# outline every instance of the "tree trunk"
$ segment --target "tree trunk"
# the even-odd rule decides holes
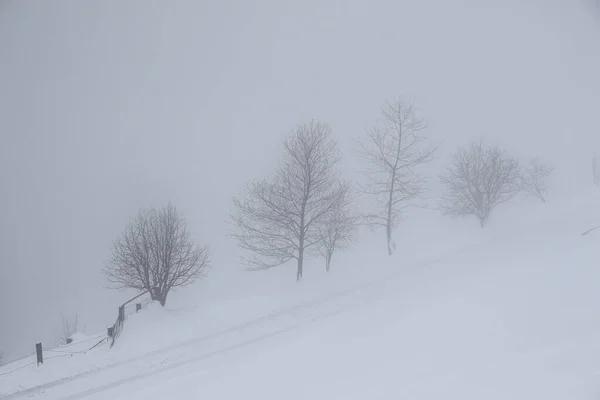
[[[387,225],[386,228],[387,241],[388,253],[391,257],[392,253],[392,248],[391,244],[392,240],[391,229],[391,219],[388,219]],[[389,215],[388,218],[391,218],[391,215]],[[390,210],[391,212],[391,207]]]
[[[479,216],[480,227],[483,228],[485,227],[487,220],[488,217],[486,216],[481,216],[480,218]]]
[[[391,244],[392,240],[392,232],[393,202],[393,198],[395,187],[395,178],[398,172],[398,163],[400,159],[401,148],[402,142],[402,124],[398,128],[398,145],[396,153],[395,163],[392,172],[389,190],[388,206],[387,211],[387,221],[386,225],[387,241],[388,253],[391,257],[392,253],[392,248]]]
[[[387,242],[388,252],[389,255],[392,255],[392,249],[391,245],[392,237],[392,205],[393,187],[393,183],[392,181],[392,186],[390,190],[388,206],[387,214],[386,229]]]
[[[160,286],[155,286],[148,290],[151,296],[151,299],[154,301],[160,301],[162,297],[161,289]]]
[[[297,266],[297,281],[299,281],[302,279],[303,269],[303,263],[304,249],[302,245],[301,245],[299,250],[299,254]],[[304,240],[301,240],[301,244],[303,241]]]
[[[298,255],[297,274],[297,283],[302,279],[303,271],[303,264],[305,245],[305,237],[306,233],[305,218],[306,206],[308,199],[308,195],[305,195],[302,205],[301,210],[300,222],[299,237]],[[310,190],[310,186],[309,184],[308,190]]]
[[[168,289],[165,289],[163,294],[162,292],[160,298],[160,303],[163,307],[165,306],[168,293]]]
[[[326,271],[329,272],[330,272],[330,268],[331,262],[332,254],[328,254],[326,257]]]

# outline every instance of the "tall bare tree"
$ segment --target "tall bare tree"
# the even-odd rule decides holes
[[[234,209],[231,216],[234,227],[233,236],[242,248],[250,252],[251,256],[245,258],[250,269],[266,269],[279,266],[291,260],[297,260],[297,280],[302,279],[304,260],[308,249],[317,244],[319,240],[319,223],[333,211],[342,198],[343,192],[340,188],[339,174],[337,166],[341,156],[331,136],[331,127],[323,122],[313,120],[298,127],[283,143],[284,158],[272,178],[250,183],[243,198],[234,198],[233,203]]]
[[[532,160],[524,170],[521,178],[522,184],[522,189],[527,193],[536,197],[545,203],[548,190],[548,179],[554,169],[537,158]]]
[[[319,225],[317,250],[321,256],[325,259],[326,271],[329,272],[331,267],[331,261],[334,253],[338,250],[342,250],[346,248],[350,245],[354,238],[357,230],[357,219],[351,213],[348,206],[350,202],[349,194],[350,188],[347,184],[340,185],[340,198],[331,212],[327,214],[323,220]]]
[[[593,177],[594,183],[596,186],[600,187],[600,166],[598,163],[597,159],[597,155],[595,154],[593,158],[592,166],[593,172]]]
[[[160,209],[141,210],[136,218],[131,221],[122,235],[114,244],[112,256],[105,271],[108,279],[117,289],[129,288],[148,291],[152,299],[158,301],[164,306],[169,292],[173,289],[191,284],[198,279],[204,277],[209,267],[208,249],[197,245],[192,241],[185,221],[173,205],[169,204]]]
[[[360,154],[368,162],[369,166],[365,172],[367,182],[362,189],[365,193],[374,196],[379,208],[373,213],[367,216],[366,223],[376,228],[381,227],[385,228],[388,251],[390,256],[395,245],[393,238],[393,232],[399,221],[401,213],[409,204],[413,200],[423,193],[424,189],[423,178],[417,172],[418,167],[430,161],[433,157],[436,148],[421,146],[425,138],[421,136],[421,132],[426,126],[425,122],[416,116],[416,110],[414,104],[406,104],[401,99],[393,103],[388,102],[381,109],[382,120],[370,131],[366,140],[362,142]]]
[[[521,188],[520,181],[520,166],[518,160],[510,155],[505,151],[496,146],[486,146],[482,140],[477,143],[473,143],[467,148],[461,148],[453,156],[452,164],[448,169],[446,174],[441,176],[441,182],[445,185],[446,189],[442,207],[446,214],[457,216],[476,216],[480,222],[481,228],[485,226],[492,211],[499,205],[509,201],[518,194]]]

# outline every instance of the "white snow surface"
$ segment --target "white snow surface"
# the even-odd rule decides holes
[[[354,253],[340,257],[330,274],[307,269],[303,283],[295,284],[291,269],[244,275],[255,284],[242,292],[231,291],[209,302],[204,296],[195,303],[181,301],[164,308],[154,304],[127,318],[124,331],[112,349],[105,343],[89,350],[105,333],[79,338],[72,344],[44,353],[48,359],[38,368],[33,357],[0,367],[0,399],[32,398],[49,399],[241,399],[444,399],[448,400],[491,399],[599,399],[600,391],[600,229],[581,236],[584,231],[600,224],[600,194],[592,193],[542,205],[530,205],[521,210],[500,209],[490,227],[480,230],[474,221],[447,220],[418,235],[409,235],[410,222],[397,242],[405,250],[391,257],[380,255],[384,248],[366,250],[358,245]],[[507,218],[512,211],[518,218]]]

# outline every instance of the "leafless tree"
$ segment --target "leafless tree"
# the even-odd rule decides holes
[[[443,201],[442,209],[449,215],[460,216],[476,216],[480,222],[481,228],[485,226],[493,209],[499,205],[508,202],[520,192],[520,168],[518,160],[510,155],[505,151],[496,146],[485,146],[483,140],[478,143],[473,143],[467,148],[461,148],[453,156],[452,164],[445,175],[441,175],[441,181],[446,187],[446,192]]]
[[[538,198],[545,203],[548,189],[548,179],[554,169],[537,158],[532,160],[524,170],[521,178],[522,188],[525,192]]]
[[[58,340],[60,345],[69,344],[71,336],[78,331],[78,314],[76,314],[74,320],[70,321],[68,318],[61,314],[62,330],[61,334]]]
[[[331,136],[331,127],[323,122],[313,120],[300,126],[283,142],[284,158],[272,178],[250,183],[243,198],[234,198],[231,218],[234,228],[232,235],[243,249],[252,254],[244,259],[251,270],[267,269],[281,265],[291,260],[297,260],[297,280],[302,279],[304,259],[309,254],[305,251],[319,242],[319,223],[339,204],[342,194],[337,166],[341,156]]]
[[[0,366],[4,365],[3,364],[3,353],[4,352],[0,351]]]
[[[114,244],[112,256],[105,271],[108,279],[115,289],[129,288],[149,292],[153,300],[159,301],[161,305],[165,305],[169,292],[173,289],[191,284],[196,280],[205,276],[209,266],[208,251],[207,247],[200,247],[192,241],[185,221],[173,205],[169,204],[160,209],[141,210],[136,218],[131,221],[122,235]]]
[[[596,186],[600,187],[600,165],[598,165],[597,157],[596,153],[593,158],[592,166],[594,183]]]
[[[326,267],[326,271],[329,272],[331,267],[331,262],[333,255],[336,251],[345,249],[353,240],[355,236],[357,228],[357,219],[352,215],[348,206],[350,202],[349,194],[350,188],[346,183],[340,186],[341,193],[339,201],[331,212],[327,214],[323,220],[319,225],[317,250],[321,256],[325,259]]]
[[[433,157],[436,148],[421,146],[424,139],[420,133],[426,126],[425,122],[416,116],[416,110],[414,104],[406,104],[401,99],[393,103],[387,103],[381,109],[382,120],[370,131],[366,140],[362,142],[360,154],[370,164],[365,173],[367,181],[362,190],[367,194],[374,196],[378,205],[377,210],[366,217],[366,223],[374,228],[381,227],[385,228],[388,252],[391,256],[395,244],[392,237],[393,232],[399,221],[402,211],[415,199],[424,192],[424,180],[416,171],[418,167],[430,161]]]

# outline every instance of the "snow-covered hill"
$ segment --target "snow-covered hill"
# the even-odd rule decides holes
[[[600,229],[581,236],[584,231],[600,224],[600,196],[597,192],[520,210],[500,210],[495,225],[485,230],[468,227],[465,222],[447,220],[418,235],[402,235],[406,254],[382,258],[363,248],[341,258],[330,275],[315,271],[299,285],[277,270],[248,277],[258,284],[237,296],[230,294],[217,301],[166,308],[152,305],[127,319],[125,331],[111,350],[104,344],[84,353],[48,360],[41,368],[30,364],[10,373],[10,365],[0,369],[0,397],[8,399],[31,397],[49,399],[152,399],[175,398],[348,399],[402,398],[411,399],[599,399],[600,393]],[[504,214],[519,213],[509,224]]]

